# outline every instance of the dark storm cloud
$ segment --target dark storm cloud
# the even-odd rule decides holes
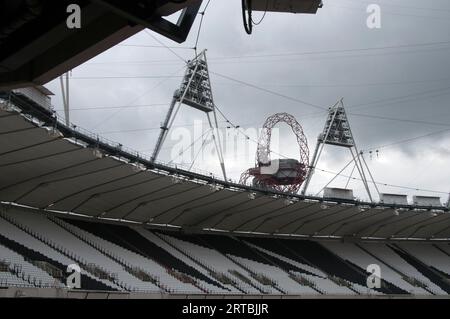
[[[240,1],[212,0],[205,17],[199,48],[206,48],[211,71],[254,84],[263,88],[327,108],[343,97],[354,134],[361,149],[382,146],[443,130],[445,126],[431,123],[450,124],[450,16],[450,2],[445,0],[421,1],[406,1],[324,0],[324,6],[316,16],[268,13],[252,36],[245,35],[241,20]],[[437,166],[441,158],[449,159],[449,134],[443,133],[380,149],[381,159],[371,159],[377,179],[402,184],[407,181],[417,187],[447,190],[450,171],[448,165]],[[215,101],[231,120],[244,127],[260,127],[268,116],[277,112],[288,112],[296,116],[304,127],[312,152],[318,134],[323,127],[325,113],[310,106],[251,88],[212,74]],[[72,80],[72,107],[136,105],[169,103],[174,89],[179,85],[180,78],[158,79],[137,79]],[[109,138],[118,141],[135,149],[150,151],[155,143],[160,123],[164,118],[167,107],[156,106],[120,110],[72,111],[72,121],[91,130],[99,132],[124,131],[129,132],[105,134]],[[167,49],[118,46],[73,71],[73,77],[94,76],[152,76],[181,74],[182,62]],[[382,28],[373,31],[366,26],[366,6],[371,3],[378,3],[382,10]],[[338,171],[348,159],[343,152],[329,148],[321,166]],[[182,47],[192,47],[196,36],[196,25],[185,44],[178,45],[158,36],[167,45],[180,47],[176,52],[187,59],[192,57],[193,51]],[[195,119],[204,119],[203,114],[185,108],[180,112],[176,125],[191,125]],[[143,32],[128,40],[126,44],[159,45],[152,37]],[[429,180],[424,173],[415,181],[403,168],[410,167],[416,172],[428,169]],[[368,116],[429,122],[428,124],[366,117]],[[198,165],[217,171],[216,162]],[[55,81],[49,86],[59,94],[59,82]],[[161,160],[168,160],[170,152],[162,151]],[[297,152],[285,147],[283,151],[292,156]],[[423,161],[424,149],[430,157]],[[145,131],[129,131],[143,128],[153,128]],[[287,130],[283,138],[292,139]],[[242,170],[252,163],[246,162],[242,164]],[[58,95],[55,99],[57,105],[60,100]]]

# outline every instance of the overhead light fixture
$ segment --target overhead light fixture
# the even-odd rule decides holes
[[[362,213],[366,211],[366,208],[365,208],[361,206],[357,206],[358,211]]]
[[[214,183],[215,184],[210,184],[209,187],[212,192],[216,192],[221,190],[221,187],[218,185]]]
[[[8,112],[12,111],[14,110],[10,107],[9,102],[8,104],[5,100],[5,102],[0,102],[0,110]]]
[[[93,154],[96,158],[100,159],[104,157],[104,155],[102,151],[97,147],[96,146],[93,150]]]
[[[294,202],[294,201],[289,199],[285,199],[284,204],[287,206],[289,206],[293,204]]]
[[[59,138],[63,137],[63,135],[59,130],[55,128],[51,128],[48,132],[49,136],[51,136],[53,138]]]
[[[146,168],[143,164],[136,162],[132,164],[132,169],[134,172],[138,172],[145,171],[146,169]]]
[[[178,184],[182,183],[182,180],[175,175],[171,178],[173,184]]]

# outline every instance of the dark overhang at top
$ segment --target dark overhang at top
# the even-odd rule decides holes
[[[133,1],[111,0],[0,0],[0,89],[40,85],[46,83],[101,53],[140,31],[146,28],[150,29],[180,43],[185,41],[203,0],[137,0]],[[79,4],[81,16],[81,28],[70,29],[67,25],[67,20],[70,15],[67,11],[70,4]],[[182,11],[177,23],[168,22],[164,17]]]

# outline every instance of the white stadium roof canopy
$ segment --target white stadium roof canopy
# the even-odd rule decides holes
[[[308,238],[338,238],[446,240],[450,239],[450,214],[447,207],[424,207],[408,205],[378,204],[276,193],[222,181],[206,176],[151,162],[97,137],[66,126],[57,120],[53,113],[17,95],[11,98],[12,105],[6,100],[0,101],[0,200],[4,208],[11,204],[29,207],[50,213],[76,214],[100,220],[141,223],[153,227],[176,227],[192,231],[214,231],[219,230],[232,233],[252,233],[282,236],[300,236]]]

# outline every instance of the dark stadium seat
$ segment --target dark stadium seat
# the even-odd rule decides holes
[[[347,260],[341,258],[316,242],[304,240],[280,240],[280,242],[290,250],[291,250],[293,255],[297,255],[326,273],[343,279],[362,286],[366,286],[367,273],[361,268]],[[386,283],[378,290],[386,294],[403,294],[408,293],[388,283]]]
[[[43,261],[48,263],[65,273],[68,265],[64,265],[56,261],[51,259],[40,253],[30,249],[16,242],[5,237],[0,234],[0,244],[1,244],[30,260],[37,261]],[[115,291],[116,289],[109,287],[102,283],[81,273],[81,289],[101,291]]]
[[[178,271],[189,275],[221,288],[225,289],[221,284],[207,277],[195,269],[184,263],[180,260],[176,258],[166,251],[148,240],[132,229],[126,226],[103,224],[94,225],[83,221],[73,220],[65,220],[68,222],[98,236],[150,259],[154,260],[168,269],[174,269]]]
[[[440,275],[436,269],[432,269],[422,262],[413,256],[409,254],[395,245],[389,245],[393,250],[405,260],[416,268],[420,272],[436,285],[449,294],[450,294],[450,286],[449,281],[444,280],[442,274]]]
[[[280,251],[285,247],[279,246],[275,249],[276,241],[274,240],[263,238],[259,238],[250,237],[246,238],[242,238],[242,240],[269,250],[273,252],[276,252],[283,255]],[[271,256],[262,252],[258,253],[266,259],[266,260],[270,260],[272,264],[276,265],[279,267],[288,271],[295,271],[311,275],[316,275],[303,269],[299,267],[295,267],[295,266],[280,259]],[[305,263],[304,261],[299,258],[299,263]]]
[[[51,217],[19,211],[5,212],[0,216],[0,250],[7,258],[1,258],[3,270],[0,274],[0,286],[49,287],[52,280],[60,283],[50,287],[64,287],[67,266],[78,261],[82,264],[82,290],[117,291],[149,293],[214,294],[253,294],[317,296],[322,295],[398,295],[411,294],[423,296],[450,294],[449,271],[450,248],[446,246],[408,243],[395,244],[373,243],[344,243],[336,241],[318,241],[203,234],[188,234],[176,231],[151,230],[138,226],[100,223],[74,219]],[[378,263],[383,270],[382,287],[374,290],[367,287],[366,264]],[[117,277],[104,277],[95,270],[117,271]],[[8,259],[14,261],[14,267],[23,267],[24,271],[14,272],[13,268],[7,266]],[[56,246],[48,241],[50,238],[57,242]]]

